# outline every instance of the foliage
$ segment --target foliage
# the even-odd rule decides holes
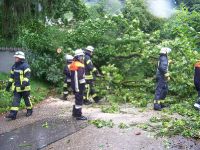
[[[47,22],[47,18],[49,18],[50,22],[57,22],[56,18],[57,19],[61,18],[60,19],[61,22],[58,24],[68,24],[69,22],[67,15],[72,12],[73,20],[84,20],[88,17],[88,13],[84,4],[81,0],[41,0],[37,1],[33,0],[28,0],[25,2],[22,0],[16,0],[14,1],[4,1],[0,3],[0,9],[1,9],[3,13],[0,13],[0,19],[2,20],[1,27],[3,29],[0,35],[4,35],[2,36],[7,40],[12,40],[16,41],[21,31],[19,30],[18,32],[18,27],[27,23],[32,22],[32,20],[36,20],[39,22],[43,22],[43,23]],[[9,45],[2,45],[5,46],[11,46]],[[0,43],[0,44],[4,44],[5,43]]]
[[[121,122],[118,127],[121,129],[124,129],[129,128],[129,125],[125,124],[126,123]]]
[[[23,148],[28,148],[32,147],[32,144],[28,144],[27,143],[23,144],[19,144],[18,147]]]
[[[200,45],[199,40],[200,42],[200,34],[199,36],[200,28],[198,23],[200,20],[200,13],[194,12],[190,12],[186,9],[188,8],[183,7],[182,10],[176,12],[176,15],[171,18],[163,27],[162,31],[161,32],[161,36],[165,37],[166,38],[174,38],[176,37],[183,38],[183,39],[187,37],[188,38],[187,40],[191,43],[189,44],[194,44],[191,46],[195,47],[195,45]]]
[[[148,103],[152,102],[155,88],[155,75],[159,53],[161,47],[169,47],[173,50],[168,56],[172,63],[169,64],[169,70],[171,79],[169,82],[169,94],[167,100],[172,105],[171,113],[178,113],[184,116],[187,116],[187,120],[183,118],[179,119],[171,119],[164,117],[164,119],[153,118],[151,121],[157,122],[162,122],[162,126],[159,127],[161,135],[167,135],[167,132],[170,131],[168,135],[177,134],[181,134],[185,136],[200,137],[195,133],[198,133],[199,119],[198,114],[193,110],[192,106],[194,102],[195,92],[193,82],[193,68],[194,64],[199,57],[199,31],[199,12],[194,11],[192,12],[188,11],[186,7],[181,7],[176,12],[173,17],[167,20],[163,20],[156,18],[147,12],[144,0],[127,0],[123,11],[117,15],[109,14],[104,10],[105,3],[100,3],[93,7],[87,8],[88,14],[85,10],[84,6],[76,9],[77,16],[78,20],[74,22],[68,22],[64,25],[60,25],[46,26],[43,21],[33,20],[27,22],[20,26],[20,35],[17,43],[28,49],[27,54],[28,61],[30,62],[33,76],[39,79],[47,81],[56,85],[61,85],[63,78],[62,71],[64,63],[63,58],[64,53],[72,53],[77,48],[83,48],[89,45],[95,46],[93,61],[95,65],[101,72],[104,76],[96,81],[97,85],[96,87],[99,95],[104,96],[111,106],[106,107],[102,107],[102,111],[110,113],[119,111],[118,103],[130,103],[138,107],[146,107]],[[56,9],[51,15],[56,18],[63,17],[66,19],[71,15],[75,15],[72,8],[66,8],[69,1],[65,1],[64,5],[57,3],[51,6]],[[108,124],[101,120],[91,122],[100,128]],[[63,49],[62,53],[58,54],[55,50],[59,47]],[[140,127],[148,129],[148,125],[144,124]]]
[[[33,51],[36,51],[42,53],[51,53],[55,54],[56,50],[58,47],[63,45],[65,38],[64,38],[67,33],[66,31],[61,29],[57,26],[49,27],[51,26],[46,26],[42,23],[35,20],[32,21],[20,27],[21,29],[20,38],[19,36],[18,43],[22,45],[22,47],[27,48]]]
[[[111,105],[109,106],[102,106],[101,108],[102,112],[107,113],[118,113],[120,110],[120,108],[118,104],[116,103],[111,103]]]
[[[124,16],[130,20],[138,19],[140,23],[140,27],[143,31],[150,32],[154,31],[160,28],[162,25],[164,21],[164,20],[157,18],[152,15],[147,11],[147,7],[145,2],[147,1],[143,0],[126,0],[126,4],[123,12]]]
[[[88,9],[89,17],[93,19],[96,18],[104,17],[106,15],[116,15],[120,13],[123,8],[124,7],[122,2],[119,0],[101,0],[96,3],[94,4],[89,4],[87,5]]]
[[[186,137],[200,138],[200,132],[199,127],[200,123],[199,121],[200,117],[199,116],[199,112],[193,108],[194,99],[186,99],[184,102],[177,104],[172,105],[169,111],[173,113],[177,113],[184,117],[182,117],[177,119],[169,119],[162,122],[162,129],[160,133],[158,134],[165,135],[173,135],[180,134]]]
[[[199,12],[200,10],[200,5],[198,0],[189,0],[191,1],[185,0],[176,0],[177,4],[179,5],[183,4],[182,3],[188,7],[190,11],[194,11],[194,10]]]
[[[32,71],[32,75],[37,78],[44,81],[50,81],[48,82],[55,84],[53,85],[60,84],[63,80],[63,75],[64,61],[62,57],[58,55],[54,54],[53,56],[49,54],[43,53],[45,54],[35,53],[31,53],[31,57],[27,57],[29,58],[28,60],[30,63]]]
[[[44,122],[46,123],[42,124],[42,127],[45,128],[49,128],[48,122]]]
[[[200,138],[199,121],[199,113],[191,107],[192,106],[185,103],[181,103],[183,104],[179,104],[173,105],[169,112],[173,113],[177,112],[181,115],[183,116],[179,117],[169,117],[163,116],[160,118],[151,118],[150,121],[154,123],[162,123],[154,127],[154,129],[152,128],[153,126],[146,125],[149,131],[154,131],[159,136],[168,136],[181,135],[185,137],[187,137]]]
[[[98,128],[106,127],[113,128],[114,124],[112,121],[112,120],[107,121],[98,119],[96,120],[90,120],[89,123],[94,125]]]
[[[56,19],[58,18],[62,18],[64,21],[66,13],[71,12],[72,12],[75,19],[80,20],[85,20],[87,18],[88,14],[87,9],[86,11],[86,7],[82,1],[83,0],[55,0],[57,1],[52,1],[49,9],[48,7],[46,11],[49,16]],[[45,7],[45,2],[43,4]]]
[[[28,62],[30,63],[32,71],[32,75],[37,78],[44,80],[49,81],[54,84],[60,83],[63,79],[63,76],[62,71],[64,67],[63,52],[59,53],[55,52],[57,48],[63,48],[62,46],[64,42],[64,37],[66,33],[62,31],[58,30],[60,29],[55,26],[56,27],[46,27],[42,24],[38,22],[32,22],[26,26],[22,26],[22,32],[18,41],[20,43],[26,48],[31,50],[26,53]]]

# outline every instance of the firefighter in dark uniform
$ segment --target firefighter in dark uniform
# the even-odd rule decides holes
[[[10,119],[15,120],[18,112],[21,99],[23,96],[23,100],[24,99],[27,111],[26,116],[28,117],[32,115],[33,109],[32,104],[30,100],[30,75],[31,71],[28,64],[25,61],[25,54],[21,51],[17,51],[14,56],[15,58],[15,63],[12,67],[10,76],[8,84],[6,88],[6,91],[10,91],[11,86],[14,93],[14,96],[12,106],[10,110],[10,113],[5,117]]]
[[[85,57],[84,61],[85,67],[85,74],[86,84],[86,88],[84,96],[84,104],[87,105],[91,104],[90,98],[91,98],[97,103],[98,103],[100,99],[97,95],[94,88],[94,73],[98,78],[100,75],[98,71],[94,66],[91,59],[94,49],[92,46],[87,46],[85,49]]]
[[[73,92],[75,96],[75,106],[74,104],[73,109],[72,116],[74,117],[78,120],[87,120],[87,119],[84,115],[83,117],[82,112],[83,98],[85,87],[85,83],[86,83],[85,79],[85,75],[84,58],[84,53],[82,49],[77,49],[75,52],[74,60],[73,61],[69,67],[71,72],[71,85]]]
[[[64,70],[63,72],[66,77],[65,78],[63,88],[63,98],[61,99],[66,100],[67,100],[67,97],[70,91],[71,87],[71,73],[69,69],[69,67],[73,60],[73,56],[71,55],[66,54],[65,56],[66,62],[66,67],[65,65]]]
[[[165,99],[168,92],[168,86],[167,81],[170,79],[168,71],[168,56],[167,56],[171,51],[171,49],[166,47],[164,47],[162,48],[161,49],[158,64],[156,75],[156,82],[157,82],[156,86],[154,102],[154,110],[161,110],[164,106],[164,99]]]
[[[198,95],[196,103],[195,102],[194,107],[198,109],[199,111],[200,109],[200,61],[199,59],[195,65],[194,72],[194,84],[196,89],[198,93]]]

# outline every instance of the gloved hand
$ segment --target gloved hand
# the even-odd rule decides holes
[[[24,90],[25,88],[25,84],[27,83],[23,82],[20,88],[22,89],[20,90]]]
[[[12,83],[9,82],[6,87],[6,91],[9,92],[10,90],[10,86],[11,88]]]
[[[164,74],[166,80],[169,81],[170,79],[169,73],[165,73],[167,74]]]
[[[170,59],[168,62],[169,64],[173,64],[174,62],[174,61]]]
[[[10,90],[10,86],[6,86],[6,91],[9,92]]]
[[[22,90],[26,89],[25,88],[24,84],[23,86],[22,84],[20,88],[22,89],[20,90]]]
[[[169,75],[167,78],[167,82],[168,81],[171,79]]]
[[[100,77],[103,76],[99,73],[95,75],[98,77]]]

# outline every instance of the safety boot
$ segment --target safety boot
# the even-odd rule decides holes
[[[93,98],[95,102],[95,103],[99,103],[100,99],[97,95],[96,97]]]
[[[159,111],[161,111],[162,108],[160,104],[154,103],[154,110]]]
[[[72,114],[74,118],[75,116],[76,120],[87,120],[87,117],[83,116],[82,113],[82,108],[76,109],[74,105],[73,108],[73,114]]]
[[[80,115],[82,116],[76,117],[76,120],[87,120],[87,117]]]
[[[65,100],[67,100],[67,96],[69,96],[67,94],[63,94],[63,97],[60,99]]]
[[[28,117],[32,115],[33,111],[32,109],[27,109],[26,117]]]
[[[86,99],[84,99],[83,102],[84,105],[91,105],[92,103],[92,102]]]
[[[171,106],[168,104],[161,104],[161,108],[165,108]]]
[[[10,113],[4,117],[6,118],[14,120],[16,119],[17,111],[10,111]]]

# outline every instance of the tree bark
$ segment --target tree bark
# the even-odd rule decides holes
[[[9,14],[10,0],[4,0],[3,3],[3,8],[2,6],[3,10],[2,13],[3,11],[2,24],[2,33],[3,37],[8,37],[9,22]]]

